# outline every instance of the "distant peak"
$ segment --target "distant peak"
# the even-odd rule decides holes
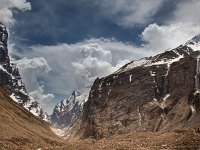
[[[186,42],[186,45],[190,44],[199,43],[200,43],[200,34],[196,35],[193,37],[193,38]]]
[[[200,42],[200,34],[199,34],[195,36],[190,40],[196,42]]]
[[[195,36],[191,39],[192,40],[187,41],[185,45],[191,48],[196,51],[196,50],[200,50],[200,34],[199,34]]]

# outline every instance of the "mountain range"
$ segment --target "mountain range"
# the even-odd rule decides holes
[[[45,149],[73,149],[83,149],[167,149],[174,149],[178,148],[187,149],[198,149],[200,140],[200,40],[200,35],[196,36],[187,42],[175,48],[153,56],[135,60],[125,65],[115,72],[102,78],[96,78],[92,86],[81,90],[74,91],[65,99],[56,105],[51,116],[47,115],[36,100],[29,96],[16,65],[12,63],[8,54],[7,42],[8,38],[8,33],[4,25],[0,24],[0,123],[0,149],[34,149],[38,150]],[[61,137],[56,136],[55,133]]]

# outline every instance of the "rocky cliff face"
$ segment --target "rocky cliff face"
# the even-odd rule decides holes
[[[8,33],[5,26],[1,24],[0,25],[0,82],[1,84],[6,90],[12,99],[21,105],[25,106],[24,107],[35,115],[45,120],[47,120],[47,115],[42,109],[39,105],[39,103],[32,98],[27,94],[26,89],[19,72],[17,66],[16,68],[16,64],[11,63],[8,54],[7,42],[8,38]]]
[[[100,79],[96,79],[91,89],[88,101],[84,104],[83,115],[79,124],[79,133],[82,133],[84,138],[86,137],[101,138],[110,136],[114,134],[121,134],[133,131],[170,131],[192,127],[196,125],[200,125],[200,114],[199,69],[199,60],[200,52],[198,51],[199,47],[197,38],[194,38],[187,43],[176,48],[153,57],[146,58],[136,61],[134,61],[124,66],[116,72],[106,77]]]

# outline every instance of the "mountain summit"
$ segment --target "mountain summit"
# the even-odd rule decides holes
[[[60,126],[70,126],[74,123],[75,123],[78,118],[79,117],[81,113],[83,108],[83,104],[87,101],[89,93],[90,88],[89,87],[83,90],[78,91],[76,90],[71,93],[67,98],[63,100],[55,106],[54,110],[51,116],[51,122]]]
[[[187,42],[186,42],[185,46],[186,45],[194,50],[200,50],[200,34],[197,35]]]

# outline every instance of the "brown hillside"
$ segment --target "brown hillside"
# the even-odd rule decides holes
[[[32,114],[16,103],[10,98],[2,87],[0,87],[0,150],[28,150],[49,149],[47,150],[53,149],[57,149],[62,145],[62,141],[51,131],[46,123],[40,120],[34,116]]]

